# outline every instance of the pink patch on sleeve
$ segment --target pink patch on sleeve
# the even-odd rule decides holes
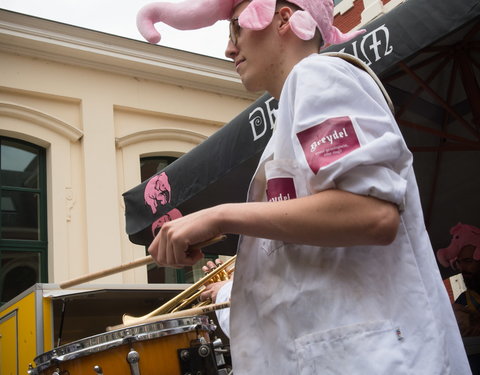
[[[312,127],[296,134],[302,146],[308,163],[312,171],[316,174],[319,169],[341,158],[356,149],[360,147],[360,144],[351,120],[348,116],[343,117],[331,118],[318,125]]]
[[[296,198],[296,191],[293,178],[287,178],[281,177],[283,178],[272,178],[267,181],[267,190],[266,192],[268,201],[276,201],[287,200]]]

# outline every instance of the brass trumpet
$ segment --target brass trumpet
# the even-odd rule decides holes
[[[202,278],[191,286],[161,306],[144,316],[136,317],[125,314],[122,316],[123,325],[127,326],[128,325],[140,324],[152,317],[162,314],[166,314],[176,312],[189,305],[200,295],[206,285],[212,282],[216,282],[228,279],[234,270],[234,263],[236,259],[235,255],[215,269],[207,274]],[[206,301],[194,306],[197,308],[211,302],[210,301]]]

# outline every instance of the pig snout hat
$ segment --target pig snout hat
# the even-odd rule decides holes
[[[159,2],[148,4],[139,11],[137,17],[137,27],[144,38],[151,43],[159,43],[161,36],[154,26],[158,22],[162,22],[174,28],[181,30],[192,30],[209,26],[220,20],[229,20],[236,6],[246,0],[186,0],[179,3]],[[325,44],[341,44],[364,32],[364,29],[347,33],[343,33],[333,25],[333,11],[334,7],[333,0],[290,0],[288,1],[302,9],[295,11],[289,21],[293,31],[300,39],[309,40],[313,38],[317,27],[320,31]],[[267,27],[272,21],[275,12],[276,0],[252,0],[239,16],[239,25],[243,28],[254,30],[261,30]]]
[[[447,248],[439,249],[437,252],[437,258],[440,264],[446,267],[450,266],[455,269],[454,263],[457,259],[460,252],[464,247],[469,245],[475,247],[473,258],[476,260],[480,260],[480,229],[474,226],[466,224],[458,223],[450,229],[450,233],[452,236],[450,244]]]

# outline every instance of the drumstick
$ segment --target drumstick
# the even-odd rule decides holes
[[[62,289],[68,288],[72,286],[84,283],[89,281],[108,276],[113,274],[132,269],[137,267],[154,263],[154,259],[150,254],[148,256],[134,260],[134,261],[117,266],[107,269],[95,272],[85,275],[60,283],[59,286]],[[223,240],[227,237],[224,235],[219,235],[209,240],[190,246],[189,249],[197,249],[205,247]]]
[[[208,305],[200,307],[194,307],[190,309],[165,314],[147,318],[133,322],[112,326],[107,327],[106,330],[110,331],[131,326],[136,325],[151,323],[164,320],[173,319],[190,316],[194,316],[206,314],[220,309],[229,308],[230,306],[230,301],[221,303]]]

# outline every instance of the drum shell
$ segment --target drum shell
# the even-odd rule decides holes
[[[141,374],[172,375],[181,373],[178,357],[178,349],[188,348],[195,342],[210,342],[209,333],[216,328],[208,323],[207,317],[191,317],[131,327],[91,337],[59,347],[52,351],[39,356],[35,360],[37,367],[31,374],[50,375],[55,373],[73,375],[96,374],[95,367],[99,366],[103,374],[129,375],[133,374],[127,358],[128,353],[132,350],[136,351],[139,356],[138,366]]]

